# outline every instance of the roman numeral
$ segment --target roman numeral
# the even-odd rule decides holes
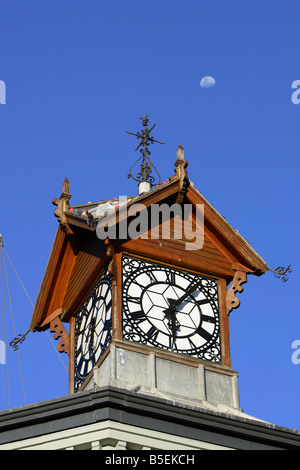
[[[209,301],[211,300],[204,298],[206,299],[204,299],[197,301],[196,302],[198,306],[204,305],[211,302]]]
[[[144,312],[142,310],[138,310],[140,311],[130,312],[130,316],[133,321],[137,324],[144,322],[146,319]]]
[[[169,348],[173,350],[171,351],[178,351],[177,345],[176,341],[177,339],[170,336],[169,339]]]
[[[171,284],[175,285],[176,284],[175,281],[175,273],[172,271],[168,271],[170,272],[166,272],[166,281]]]
[[[217,318],[206,315],[201,315],[201,320],[205,322],[214,323],[215,325],[216,321],[216,319]]]
[[[88,363],[84,356],[81,356],[80,360],[78,362],[77,370],[78,370],[80,375],[84,377],[87,375]]]
[[[200,326],[199,326],[196,331],[199,335],[207,341],[209,341],[212,337],[212,335],[210,333]]]
[[[128,295],[127,297],[127,301],[130,302],[137,303],[135,304],[140,304],[140,297],[136,297]]]
[[[197,347],[196,346],[190,338],[188,338],[188,340],[192,349],[197,349]]]
[[[147,334],[151,339],[156,340],[158,335],[158,333],[157,329],[153,326],[150,326],[152,327],[148,330]]]
[[[151,283],[156,282],[157,282],[157,279],[153,272],[150,269],[149,271],[145,271],[143,274],[147,275]],[[134,282],[137,286],[143,290],[145,289],[145,283],[146,285],[145,278],[141,283],[137,277],[134,281]]]
[[[147,275],[150,279],[150,281],[155,282],[157,282],[157,279],[152,271],[148,271],[150,272],[146,272]]]

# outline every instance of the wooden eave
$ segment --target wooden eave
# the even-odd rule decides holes
[[[101,244],[95,233],[96,227],[88,225],[87,217],[82,217],[71,211],[67,208],[64,213],[66,217],[66,223],[72,227],[73,235],[67,234],[63,228],[62,224],[59,225],[48,262],[43,280],[39,292],[31,320],[30,328],[32,331],[44,329],[48,327],[47,318],[48,320],[56,309],[61,308],[67,312],[63,318],[66,322],[83,301],[87,291],[93,283],[93,277],[97,276],[103,265],[108,260],[105,254],[105,248],[103,247],[102,260],[97,256],[91,257],[85,256],[77,270],[80,270],[87,275],[80,277],[79,274],[72,276],[78,264],[78,254],[86,249],[81,245],[80,236],[80,231],[89,232],[95,243]],[[160,201],[177,192],[179,190],[178,183],[178,178],[175,176],[172,180],[148,193],[137,197],[134,197],[128,206],[137,202],[142,203],[147,207]],[[117,214],[117,222],[119,222],[120,214]]]
[[[111,242],[118,251],[124,251],[134,253],[140,256],[156,258],[158,261],[169,260],[169,262],[179,266],[183,264],[190,269],[196,269],[225,277],[229,283],[232,279],[236,271],[243,271],[250,274],[260,275],[266,272],[268,268],[265,262],[250,245],[216,210],[201,194],[200,192],[191,185],[187,189],[184,202],[195,205],[200,204],[204,204],[204,229],[205,237],[215,246],[228,262],[227,267],[224,263],[218,263],[218,260],[207,257],[205,249],[197,251],[198,253],[191,251],[185,253],[184,242],[177,241],[175,245],[173,240],[116,240]],[[175,195],[174,187],[171,182],[168,186],[168,191],[163,191],[160,187],[153,195],[152,192],[146,194],[142,197],[133,200],[132,203],[140,203],[148,207],[152,204],[158,203],[164,201],[170,196]],[[119,217],[126,217],[125,213]],[[177,184],[178,180],[175,176]]]
[[[60,225],[57,230],[55,238],[48,261],[45,273],[37,298],[31,320],[30,328],[33,332],[42,324],[45,319],[46,314],[43,314],[49,310],[49,303],[51,303],[51,297],[52,297],[54,288],[53,281],[61,269],[61,265],[67,250],[68,240],[67,236]],[[61,306],[60,304],[57,308]]]
[[[30,327],[31,331],[48,329],[51,315],[58,309],[62,309],[62,313],[61,317],[63,321],[68,321],[69,317],[84,299],[86,292],[90,288],[94,281],[98,276],[106,259],[105,255],[106,249],[103,242],[97,238],[94,232],[77,228],[72,235],[68,235],[63,231],[61,226],[59,226],[57,232],[37,299],[32,316]]]
[[[236,269],[259,275],[263,274],[269,269],[265,262],[251,246],[225,219],[202,195],[198,190],[191,186],[189,186],[186,196],[188,202],[192,204],[204,204],[204,225],[218,241],[221,249],[226,254],[233,259],[233,268],[236,264]]]

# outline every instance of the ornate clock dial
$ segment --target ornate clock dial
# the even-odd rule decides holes
[[[220,329],[218,298],[218,285],[216,280],[173,268],[130,257],[123,257],[123,339],[166,349],[215,362],[221,362]]]
[[[107,271],[101,277],[87,298],[77,314],[75,320],[75,352],[74,356],[75,376],[75,392],[92,369],[100,357],[107,347],[111,339],[112,317],[112,300],[111,277]]]

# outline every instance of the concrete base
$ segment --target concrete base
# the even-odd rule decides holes
[[[99,366],[94,369],[93,374],[83,388],[87,390],[94,388],[110,386],[160,397],[186,404],[199,405],[214,409],[228,409],[237,412],[241,411],[239,407],[238,381],[237,374],[232,371],[227,374],[222,371],[215,371],[210,367],[194,362],[190,364],[179,362],[170,358],[162,358],[153,351],[141,352],[124,347],[121,343],[112,343],[106,356]]]

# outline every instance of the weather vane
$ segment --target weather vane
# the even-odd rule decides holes
[[[149,185],[154,183],[155,179],[151,174],[153,169],[157,174],[160,182],[160,176],[157,170],[149,157],[152,154],[149,150],[149,144],[158,143],[163,144],[165,143],[154,139],[155,138],[149,135],[156,125],[155,123],[150,129],[147,126],[150,121],[147,115],[143,117],[138,118],[141,119],[143,124],[143,128],[140,132],[134,133],[127,131],[126,132],[137,137],[140,141],[139,145],[137,146],[135,150],[139,150],[142,154],[140,158],[131,166],[130,171],[128,178],[132,177],[134,180],[140,183],[138,184],[147,182]],[[139,171],[134,177],[132,174],[132,169],[141,159],[142,161],[139,167]]]

